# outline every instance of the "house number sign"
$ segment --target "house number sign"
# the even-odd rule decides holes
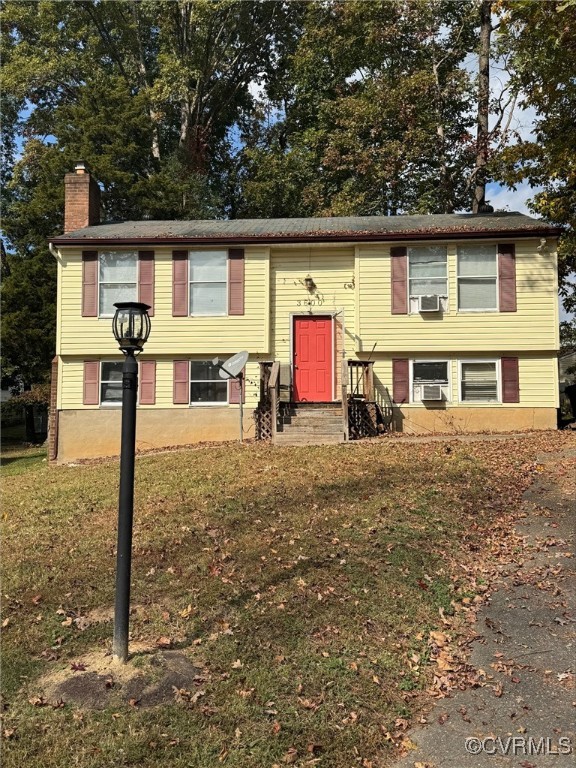
[[[323,299],[317,298],[318,299],[301,300],[297,300],[295,304],[299,307],[304,306],[319,306],[323,305],[324,301]]]

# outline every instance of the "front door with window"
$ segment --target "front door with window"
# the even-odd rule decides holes
[[[293,398],[295,402],[330,402],[333,398],[333,338],[332,327],[333,319],[329,316],[294,316],[294,353]]]

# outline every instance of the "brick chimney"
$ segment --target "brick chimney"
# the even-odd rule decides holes
[[[100,190],[98,185],[89,173],[85,163],[79,161],[75,166],[74,172],[65,174],[65,205],[64,228],[65,233],[100,223]]]

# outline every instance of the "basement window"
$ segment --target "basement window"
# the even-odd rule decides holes
[[[449,400],[449,386],[448,361],[444,360],[435,360],[430,361],[412,361],[412,401],[416,403],[431,401],[445,401]]]
[[[219,377],[219,368],[214,365],[211,361],[201,361],[193,360],[190,364],[190,402],[193,404],[226,404],[228,401],[228,381]]]
[[[118,362],[102,361],[100,373],[100,404],[103,406],[120,406],[122,403],[122,379],[123,361]]]
[[[498,366],[496,361],[478,361],[473,362],[460,362],[460,390],[462,402],[499,402],[499,397]]]

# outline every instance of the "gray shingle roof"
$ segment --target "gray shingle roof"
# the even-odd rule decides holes
[[[414,215],[308,218],[213,220],[166,221],[131,221],[97,225],[73,231],[52,239],[55,244],[90,243],[105,240],[127,243],[150,242],[256,242],[327,240],[346,240],[350,241],[384,239],[423,239],[429,236],[479,236],[493,233],[523,236],[554,235],[559,232],[545,223],[519,213]]]

